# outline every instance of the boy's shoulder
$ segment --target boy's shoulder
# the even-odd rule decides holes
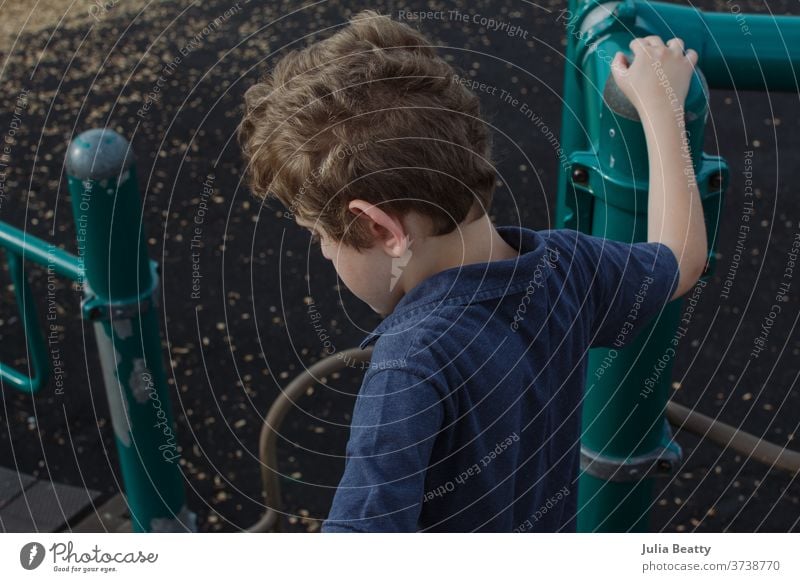
[[[537,231],[547,241],[548,247],[556,248],[565,259],[560,266],[566,277],[581,277],[583,285],[610,285],[619,286],[623,278],[632,281],[638,281],[643,269],[650,270],[652,274],[672,280],[678,269],[678,261],[670,247],[661,242],[647,241],[622,241],[569,228],[561,228]]]
[[[406,318],[387,326],[379,326],[369,334],[362,344],[375,342],[368,370],[373,374],[382,370],[393,369],[419,375],[427,375],[437,362],[437,355],[442,349],[441,345],[437,346],[437,339],[446,338],[448,330],[452,328],[454,318],[449,316],[447,306],[432,307],[423,317]]]
[[[533,297],[548,287],[563,309],[588,303],[590,313],[613,300],[623,307],[648,277],[652,277],[658,288],[653,300],[659,299],[672,288],[678,262],[666,246],[649,242],[627,243],[585,233],[569,228],[534,230],[516,226],[501,226],[496,229],[509,244],[520,250],[519,257],[496,262],[466,265],[436,273],[406,294],[396,308],[360,344],[361,349],[375,341],[371,370],[412,367],[421,375],[447,365],[450,358],[475,342],[486,343],[488,337],[495,337],[490,328],[504,325],[502,301],[512,304],[511,310],[525,309],[524,320],[530,324],[537,319],[536,309],[547,309],[546,302],[533,302]],[[490,350],[497,346],[482,346]]]

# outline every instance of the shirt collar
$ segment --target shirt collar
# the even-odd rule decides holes
[[[496,228],[499,235],[511,246],[519,251],[519,257],[486,263],[476,263],[445,269],[419,283],[402,297],[391,314],[386,317],[359,343],[362,350],[379,336],[391,328],[401,327],[403,322],[410,319],[413,326],[414,315],[423,312],[429,312],[441,305],[466,305],[470,303],[504,296],[530,284],[534,266],[542,260],[546,252],[544,237],[537,231],[517,226],[501,226]],[[550,275],[551,269],[540,269],[542,281]]]

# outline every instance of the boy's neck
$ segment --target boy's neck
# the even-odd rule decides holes
[[[426,238],[421,248],[412,250],[414,257],[402,279],[403,292],[406,293],[426,279],[444,270],[465,265],[511,259],[519,256],[519,252],[508,244],[498,233],[487,213],[476,219],[469,217],[449,234]]]

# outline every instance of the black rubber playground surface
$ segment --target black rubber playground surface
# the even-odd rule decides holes
[[[70,136],[88,128],[110,126],[132,141],[137,159],[150,252],[163,266],[162,327],[190,507],[198,513],[201,531],[235,531],[255,523],[262,511],[257,442],[262,417],[283,385],[327,351],[308,313],[312,300],[335,350],[353,347],[380,319],[338,283],[334,269],[274,203],[263,208],[241,184],[242,164],[234,135],[245,89],[285,51],[326,35],[354,12],[369,7],[397,17],[399,10],[450,10],[502,19],[520,26],[525,34],[510,35],[456,19],[418,23],[451,61],[476,80],[511,91],[529,104],[557,135],[560,128],[564,29],[555,21],[562,3],[496,2],[322,2],[303,9],[296,2],[214,0],[202,3],[158,2],[136,15],[111,10],[77,23],[21,36],[10,53],[2,53],[0,133],[15,128],[0,208],[0,219],[74,251],[74,233],[62,163]],[[800,231],[800,128],[797,95],[714,91],[705,152],[726,157],[731,169],[714,277],[701,296],[675,362],[674,400],[776,443],[798,449],[800,336],[796,332],[800,280],[796,276],[758,359],[750,352],[774,301],[792,241]],[[0,466],[42,478],[112,494],[120,489],[115,449],[91,326],[81,324],[78,291],[62,281],[54,282],[64,387],[57,391],[53,381],[34,398],[2,388]],[[686,433],[678,433],[686,457],[681,471],[658,487],[651,515],[652,531],[800,531],[800,482]],[[293,531],[316,531],[326,514],[341,471],[349,415],[361,373],[350,371],[328,378],[287,419],[279,452],[283,470],[284,502]],[[493,204],[495,222],[540,229],[553,227],[558,161],[546,136],[519,112],[490,95],[481,95],[487,117],[495,128],[495,153],[502,179]],[[6,271],[0,274],[0,359],[24,369],[26,347]],[[735,248],[744,209],[745,170],[751,170],[756,210],[740,253]],[[800,15],[796,1],[736,2],[743,11]],[[31,268],[30,278],[43,315],[49,286],[46,272]],[[732,10],[732,2],[696,2],[703,9]],[[191,247],[195,219],[201,224],[201,248]],[[721,292],[734,272],[728,298]],[[193,284],[199,284],[199,298],[192,298]]]

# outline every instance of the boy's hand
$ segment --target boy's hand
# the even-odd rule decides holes
[[[613,78],[623,93],[632,103],[639,112],[650,111],[668,106],[673,110],[683,106],[687,95],[693,70],[699,57],[695,50],[689,49],[684,56],[684,42],[678,38],[671,39],[665,45],[660,37],[653,35],[642,38],[633,39],[629,45],[635,55],[632,65],[621,51],[616,54],[611,64]]]

